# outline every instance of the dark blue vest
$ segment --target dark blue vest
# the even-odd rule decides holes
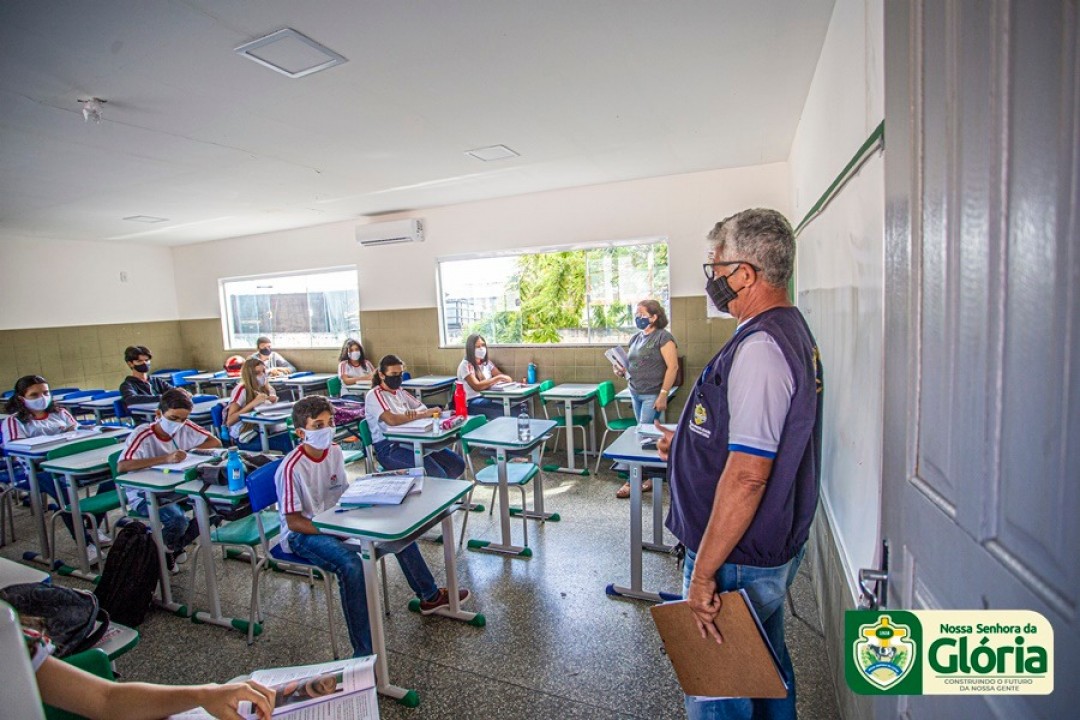
[[[792,559],[807,539],[818,501],[820,478],[823,375],[816,342],[798,308],[784,307],[771,309],[747,321],[710,362],[695,385],[681,415],[672,444],[669,463],[671,505],[666,525],[684,545],[696,553],[709,520],[717,485],[728,458],[729,412],[727,401],[729,376],[734,355],[741,342],[755,332],[766,331],[778,343],[794,379],[794,392],[767,486],[754,519],[725,562],[762,567],[776,567]]]

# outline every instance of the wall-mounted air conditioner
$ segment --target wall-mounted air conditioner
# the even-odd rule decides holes
[[[360,245],[365,247],[423,241],[423,225],[421,219],[408,219],[404,220],[374,223],[357,226],[355,230],[356,240]]]

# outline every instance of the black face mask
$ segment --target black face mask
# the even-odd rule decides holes
[[[383,381],[386,386],[392,390],[396,390],[400,388],[404,378],[400,375],[395,375],[393,376],[383,376]]]
[[[150,363],[141,363],[133,365],[134,370],[140,373],[146,373],[150,368]]]
[[[731,301],[737,298],[738,293],[732,289],[728,281],[729,276],[721,275],[707,280],[706,289],[707,294],[717,309],[721,312],[730,314],[728,306]],[[738,268],[730,274],[738,271]]]
[[[259,350],[259,354],[264,356],[268,356],[272,353],[270,348],[260,348]]]

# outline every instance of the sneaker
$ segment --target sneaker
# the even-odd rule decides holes
[[[183,550],[175,554],[173,559],[176,564],[181,564],[186,563],[188,557],[187,552]]]
[[[450,603],[450,599],[449,594],[446,588],[439,588],[439,593],[432,601],[421,601],[420,606],[420,613],[423,615],[429,615],[433,613],[438,609],[442,607],[448,607]],[[460,604],[470,597],[470,591],[467,589],[459,589],[458,594]]]
[[[175,575],[179,573],[179,569],[171,552],[166,552],[166,562],[167,568],[170,574]]]
[[[97,540],[96,544],[103,547],[111,545],[112,541],[111,535],[107,532],[100,528],[99,527],[96,534]]]
[[[86,552],[89,565],[95,565],[99,560],[100,556],[100,552],[97,546],[93,544],[88,544],[86,547]]]

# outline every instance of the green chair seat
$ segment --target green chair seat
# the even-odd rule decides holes
[[[248,546],[253,547],[259,545],[261,542],[255,513],[239,520],[227,523],[211,531],[211,538],[214,543],[227,545]],[[280,533],[280,519],[278,513],[272,510],[266,510],[261,513],[264,530],[268,539],[275,537]]]
[[[521,463],[513,462],[507,464],[508,486],[519,486],[524,485],[531,481],[539,472],[538,466],[533,463]],[[476,480],[478,484],[490,486],[499,484],[497,466],[488,466],[476,473]]]
[[[343,453],[344,463],[347,465],[351,463],[364,460],[366,458],[366,454],[364,450],[359,450],[355,449],[347,450],[343,448]]]
[[[80,499],[79,503],[80,511],[85,514],[90,514],[97,515],[106,513],[120,508],[121,504],[118,496],[116,492],[110,491],[101,493],[84,499]],[[71,512],[68,504],[65,504],[65,511]]]
[[[588,414],[581,415],[575,414],[572,421],[573,426],[588,426],[592,421],[592,415]],[[562,414],[550,419],[555,422],[557,427],[565,427],[566,423],[566,419],[565,415]]]
[[[634,418],[614,418],[609,420],[607,424],[610,430],[619,430],[617,431],[626,430],[634,427],[638,424]]]

